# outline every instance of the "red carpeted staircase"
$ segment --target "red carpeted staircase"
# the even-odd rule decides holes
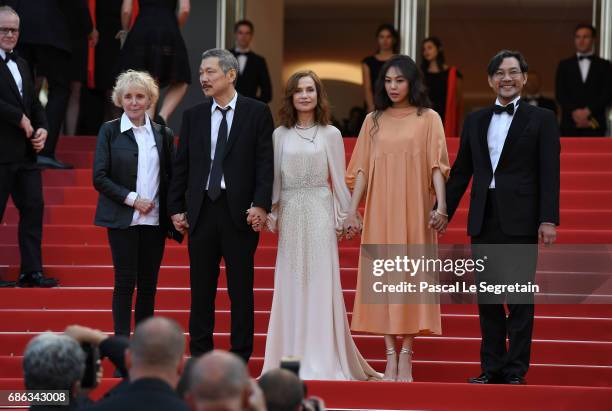
[[[309,382],[309,394],[322,396],[330,409],[429,409],[458,410],[573,409],[612,410],[612,305],[577,305],[541,305],[537,306],[531,369],[528,375],[528,386],[475,386],[464,383],[467,377],[479,374],[479,327],[476,307],[471,305],[443,305],[443,337],[418,337],[415,344],[414,373],[417,383],[409,384],[374,382]],[[95,137],[63,137],[60,142],[58,158],[75,165],[76,170],[44,172],[45,217],[43,253],[46,274],[60,279],[61,287],[53,289],[0,289],[0,390],[22,387],[21,361],[24,348],[31,337],[45,330],[60,331],[70,324],[76,323],[112,331],[111,303],[113,276],[111,257],[104,230],[92,224],[97,195],[91,184],[91,168]],[[568,139],[562,139],[561,180],[561,224],[558,242],[568,244],[612,244],[612,139]],[[188,258],[185,246],[168,243],[160,276],[156,307],[157,314],[174,318],[186,328],[189,308]],[[253,375],[257,376],[261,367],[272,295],[276,237],[267,233],[262,235],[256,258],[255,300],[256,304],[255,351],[250,366]],[[11,204],[0,227],[0,277],[14,280],[18,273],[19,256],[16,241],[18,214]],[[341,243],[342,280],[347,310],[352,310],[359,242],[354,240]],[[217,343],[222,349],[229,346],[229,301],[222,275],[217,304]],[[384,345],[381,337],[357,334],[355,340],[364,357],[380,371],[384,366]],[[442,242],[447,244],[468,242],[465,232],[467,196]],[[553,276],[566,270],[568,257],[553,254],[548,257]],[[103,385],[98,393],[114,384],[111,366],[106,366]],[[449,151],[454,161],[458,139],[449,139]],[[354,145],[354,139],[346,139],[347,158]]]

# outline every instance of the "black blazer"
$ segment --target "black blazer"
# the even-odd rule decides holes
[[[556,98],[562,110],[561,129],[563,135],[580,135],[581,129],[577,129],[571,115],[574,109],[588,107],[600,126],[601,136],[605,132],[607,124],[605,114],[606,108],[612,101],[612,67],[609,61],[593,56],[587,78],[583,84],[577,57],[573,56],[560,62],[556,74]]]
[[[226,185],[226,193],[232,219],[238,229],[249,230],[245,212],[251,205],[263,208],[270,212],[273,180],[273,152],[272,135],[274,124],[270,110],[266,104],[238,94],[235,111],[227,143],[223,165],[223,173]],[[179,144],[174,164],[174,172],[168,195],[168,211],[170,216],[187,211],[191,233],[196,227],[211,167],[211,113],[212,99],[208,98],[205,102],[185,111],[183,115]]]
[[[499,217],[503,233],[510,236],[531,236],[537,234],[540,223],[545,222],[559,224],[560,156],[560,138],[556,119],[552,111],[532,106],[523,102],[519,104],[511,124],[495,173],[497,206],[499,211]],[[488,189],[493,176],[487,140],[488,129],[493,113],[492,106],[468,115],[464,124],[458,154],[452,167],[446,187],[447,203],[449,218],[453,216],[472,176],[471,198],[468,217],[468,235],[477,236],[482,228]]]
[[[85,409],[91,411],[166,411],[170,410],[181,411],[188,411],[189,409],[187,405],[166,382],[156,378],[142,378],[128,384],[115,394],[98,402],[93,406]]]
[[[93,183],[99,195],[94,224],[110,228],[128,228],[132,220],[134,209],[124,204],[125,199],[129,193],[136,191],[138,160],[138,146],[132,130],[128,130],[124,133],[120,133],[120,119],[116,119],[103,124],[98,134],[93,169]],[[168,232],[168,236],[178,241],[182,240],[182,236],[176,231],[167,217],[166,207],[168,184],[172,175],[172,163],[174,151],[174,139],[172,130],[155,123],[151,122],[153,132],[160,159],[160,185],[159,189],[160,227]]]
[[[272,98],[272,90],[270,78],[265,58],[253,52],[248,52],[246,65],[242,73],[238,73],[236,85],[236,90],[244,96],[254,98],[267,104]],[[229,50],[237,57],[238,55],[234,48]],[[258,96],[258,90],[260,94]]]
[[[30,142],[26,137],[24,130],[19,126],[23,113],[29,118],[34,130],[41,128],[48,129],[45,113],[35,93],[35,89],[27,62],[23,59],[18,57],[16,63],[22,78],[23,99],[20,94],[15,81],[5,61],[0,58],[0,163],[11,163],[24,161],[36,162],[36,154]]]

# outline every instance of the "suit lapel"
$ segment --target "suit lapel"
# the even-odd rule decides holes
[[[203,158],[201,163],[203,167],[202,175],[204,176],[203,186],[206,186],[208,175],[210,171],[211,161],[211,140],[212,136],[211,129],[211,115],[212,99],[208,99],[207,103],[203,107],[203,112],[199,114],[198,128],[203,130],[204,134],[202,138],[202,152]],[[197,135],[197,131],[194,131],[194,135]]]
[[[573,76],[577,79],[578,84],[584,84],[587,82],[583,82],[582,78],[581,69],[580,71],[579,61],[577,57],[575,57],[573,62],[570,67],[571,67],[572,75]],[[588,81],[588,77],[587,75],[587,79]]]
[[[161,161],[163,157],[163,139],[161,133],[161,126],[155,123],[151,123],[155,142],[160,160]]]
[[[481,148],[481,152],[486,164],[487,164],[492,174],[492,167],[491,163],[489,150],[488,145],[488,130],[492,117],[494,109],[490,108],[485,111],[481,117],[478,122],[478,129],[479,143]]]
[[[529,119],[529,109],[528,104],[519,100],[519,105],[512,121],[499,158],[498,169],[503,166],[506,157],[526,126]]]
[[[233,145],[238,138],[244,125],[244,119],[246,115],[245,98],[238,94],[234,116],[232,122],[231,129],[228,138],[227,144],[225,148],[224,157],[225,158],[231,150]]]
[[[22,97],[19,92],[18,87],[10,70],[4,60],[0,59],[0,69],[7,80],[13,93],[23,106],[23,101]],[[23,74],[23,70],[18,63],[19,70],[22,77],[22,83],[25,87],[25,83]],[[25,88],[24,90],[24,96],[25,94]]]

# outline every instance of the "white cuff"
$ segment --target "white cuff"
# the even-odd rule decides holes
[[[134,204],[138,197],[138,193],[134,192],[130,192],[127,196],[124,201],[124,205],[125,204],[131,207],[134,207]]]

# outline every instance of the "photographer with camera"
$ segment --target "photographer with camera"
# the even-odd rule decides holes
[[[129,348],[125,353],[125,362],[129,372],[129,382],[107,399],[101,401],[88,410],[93,411],[136,411],[140,410],[155,411],[169,410],[176,411],[188,411],[188,407],[175,392],[176,387],[183,369],[183,357],[185,350],[185,342],[184,331],[175,321],[158,316],[149,318],[140,322],[137,326],[129,344]]]
[[[306,398],[307,388],[303,381],[298,377],[299,363],[282,361],[281,368],[271,370],[262,375],[258,382],[259,386],[263,392],[266,402],[267,411],[321,411],[325,410],[325,405],[321,399],[314,397]]]
[[[127,375],[124,360],[124,353],[128,345],[128,340],[123,337],[110,337],[100,331],[76,325],[67,327],[64,334],[44,333],[34,338],[28,343],[24,355],[23,364],[25,388],[29,390],[65,390],[69,392],[70,403],[65,409],[70,410],[80,410],[88,407],[92,402],[88,397],[89,392],[97,386],[102,377],[102,370],[100,366],[101,358],[108,357],[123,376]],[[39,411],[56,408],[56,406],[45,406],[33,405],[30,409],[34,411]]]

